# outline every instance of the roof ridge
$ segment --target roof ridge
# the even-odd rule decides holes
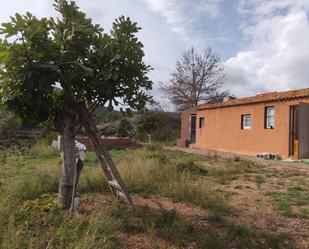
[[[276,92],[268,92],[247,97],[232,99],[225,102],[220,103],[210,104],[205,103],[205,104],[198,105],[198,109],[208,109],[224,107],[235,106],[240,105],[244,105],[256,103],[260,103],[272,101],[276,101],[280,100],[298,98],[305,97],[309,97],[309,88],[300,88],[302,89],[297,89],[284,91],[280,92],[274,91]]]

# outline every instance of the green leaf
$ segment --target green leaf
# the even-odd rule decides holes
[[[92,77],[93,75],[93,69],[85,66],[80,63],[76,62],[74,64],[81,68],[86,74],[88,76]]]
[[[102,28],[81,12],[74,1],[56,0],[54,6],[59,13],[58,18],[37,18],[28,12],[24,15],[16,14],[10,21],[1,25],[0,32],[6,37],[12,38],[0,42],[0,63],[5,64],[5,73],[1,73],[1,78],[0,91],[5,103],[16,111],[22,118],[38,122],[49,120],[56,120],[63,112],[63,94],[66,90],[55,92],[53,86],[58,81],[61,85],[70,86],[74,94],[74,102],[97,102],[107,104],[111,110],[121,101],[126,107],[141,109],[150,98],[144,91],[151,88],[152,82],[146,77],[150,69],[143,61],[144,53],[136,35],[139,29],[136,23],[123,16],[117,19],[113,24],[111,32],[104,33]],[[21,42],[20,32],[23,37]]]

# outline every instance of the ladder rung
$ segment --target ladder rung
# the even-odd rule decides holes
[[[113,180],[107,182],[109,183],[109,184],[114,187],[120,190],[122,190],[121,186],[119,185],[117,181]]]
[[[126,196],[123,192],[118,191],[117,194],[118,196],[122,198],[126,201],[128,202],[128,198]]]

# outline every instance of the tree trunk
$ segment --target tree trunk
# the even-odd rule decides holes
[[[63,161],[61,176],[59,187],[58,198],[59,202],[66,208],[70,208],[72,197],[74,181],[74,175],[76,168],[76,161],[75,142],[74,117],[67,109],[64,114],[63,124],[62,139]]]

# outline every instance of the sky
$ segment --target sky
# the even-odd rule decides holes
[[[114,19],[122,15],[128,16],[142,28],[138,36],[144,45],[145,60],[153,69],[149,75],[154,84],[154,89],[152,93],[162,106],[169,109],[170,105],[159,89],[159,84],[168,84],[170,77],[170,73],[174,70],[176,62],[181,56],[185,50],[193,46],[201,51],[211,47],[219,55],[224,66],[226,75],[225,88],[237,97],[251,96],[259,93],[273,91],[282,91],[299,88],[309,87],[309,0],[76,0],[77,4],[92,18],[94,23],[99,23],[108,33]],[[0,23],[10,21],[8,16],[28,11],[39,17],[56,15],[52,6],[53,0],[0,0],[1,5],[0,14]]]

